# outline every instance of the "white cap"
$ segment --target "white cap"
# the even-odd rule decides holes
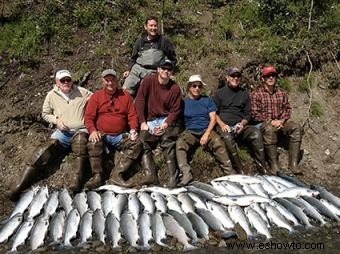
[[[204,86],[206,86],[206,83],[203,82],[201,76],[202,75],[194,75],[190,76],[188,81],[187,83],[189,84],[195,82],[202,82],[200,83]]]
[[[56,74],[55,76],[56,80],[60,80],[66,77],[72,78],[71,73],[67,70],[59,70]]]

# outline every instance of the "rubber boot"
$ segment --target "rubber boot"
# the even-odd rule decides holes
[[[137,174],[130,178],[127,182],[128,185],[133,186],[139,185],[139,186],[152,184],[157,185],[159,184],[156,168],[151,152],[144,152],[141,161],[142,168],[144,169],[144,174],[145,174],[142,178],[140,174]]]
[[[102,174],[103,174],[102,160],[103,146],[103,141],[100,141],[96,142],[88,142],[87,147],[88,147],[89,161],[91,166],[92,176],[85,184],[84,187],[87,189],[93,189],[97,188],[103,184]]]
[[[124,154],[122,153],[119,158],[115,166],[112,170],[111,174],[108,181],[107,180],[107,184],[112,184],[119,185],[125,187],[130,187],[130,184],[126,181],[123,178],[122,174],[127,171],[134,162],[134,160],[130,158],[129,158]]]
[[[61,151],[58,140],[53,139],[40,146],[35,149],[32,155],[30,160],[30,164],[26,166],[17,182],[11,185],[10,190],[6,194],[11,201],[17,201],[22,191],[29,187],[36,182],[40,180],[39,176],[42,168],[52,161],[56,156],[60,155],[60,151]]]
[[[233,168],[236,172],[240,174],[244,174],[243,167],[242,163],[237,151],[237,146],[235,141],[230,133],[223,135],[223,140],[226,146],[227,151]]]
[[[87,146],[88,140],[88,134],[83,132],[78,132],[72,137],[71,144],[72,150],[75,154],[76,157],[73,162],[73,166],[74,174],[70,175],[72,176],[71,183],[69,187],[70,191],[76,192],[80,191],[84,183],[84,171],[85,171],[88,160],[88,150]]]
[[[191,146],[195,145],[195,139],[191,138],[187,133],[186,137],[184,131],[178,140],[177,139],[176,146],[176,157],[178,165],[179,168],[182,174],[181,180],[178,185],[180,186],[184,186],[186,185],[193,180],[193,176],[191,172],[191,168],[188,162],[187,154]]]
[[[265,151],[268,158],[269,164],[271,169],[271,173],[273,174],[277,174],[275,173],[280,170],[278,163],[278,159],[277,146],[275,145],[265,145]]]
[[[289,145],[288,153],[289,155],[289,159],[288,166],[291,173],[296,174],[302,174],[302,172],[298,169],[298,165],[300,152],[301,142],[290,142]]]
[[[178,171],[176,162],[175,151],[173,150],[169,155],[165,155],[168,172],[168,180],[164,187],[171,188],[172,188],[176,187],[177,183],[177,181]]]

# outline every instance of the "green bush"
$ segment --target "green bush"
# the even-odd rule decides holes
[[[316,101],[312,101],[310,112],[311,116],[316,117],[320,117],[323,113],[323,109],[320,103]]]

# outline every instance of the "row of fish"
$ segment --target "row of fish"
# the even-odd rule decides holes
[[[272,238],[271,227],[277,227],[287,229],[291,234],[301,229],[307,229],[333,221],[340,222],[340,199],[323,188],[314,186],[311,188],[298,180],[281,173],[277,176],[256,176],[234,175],[224,176],[213,180],[209,183],[195,182],[185,187],[170,189],[159,187],[147,187],[140,189],[123,188],[115,185],[105,185],[95,190],[78,193],[72,198],[66,188],[49,194],[48,187],[34,187],[23,194],[15,206],[10,216],[2,225],[0,232],[0,244],[12,239],[12,251],[16,251],[18,246],[23,245],[29,242],[30,248],[34,250],[45,244],[56,244],[67,247],[84,244],[92,240],[96,239],[115,248],[121,247],[123,238],[130,245],[138,249],[149,250],[152,242],[165,248],[170,247],[164,242],[168,235],[183,244],[184,251],[196,248],[200,239],[209,240],[211,231],[219,235],[223,239],[238,237],[234,229],[237,224],[244,230],[249,240],[264,237],[268,239]]]

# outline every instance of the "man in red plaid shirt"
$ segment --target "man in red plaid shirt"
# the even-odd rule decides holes
[[[278,135],[283,135],[289,139],[288,146],[289,159],[288,166],[292,173],[298,173],[297,167],[302,137],[302,133],[301,126],[290,119],[292,110],[288,100],[287,92],[276,85],[277,71],[275,67],[271,66],[267,66],[262,69],[262,77],[263,85],[259,87],[251,93],[251,111],[253,119],[262,130],[266,154],[268,158],[271,169],[273,174],[280,169],[278,164],[277,153],[277,149]]]

